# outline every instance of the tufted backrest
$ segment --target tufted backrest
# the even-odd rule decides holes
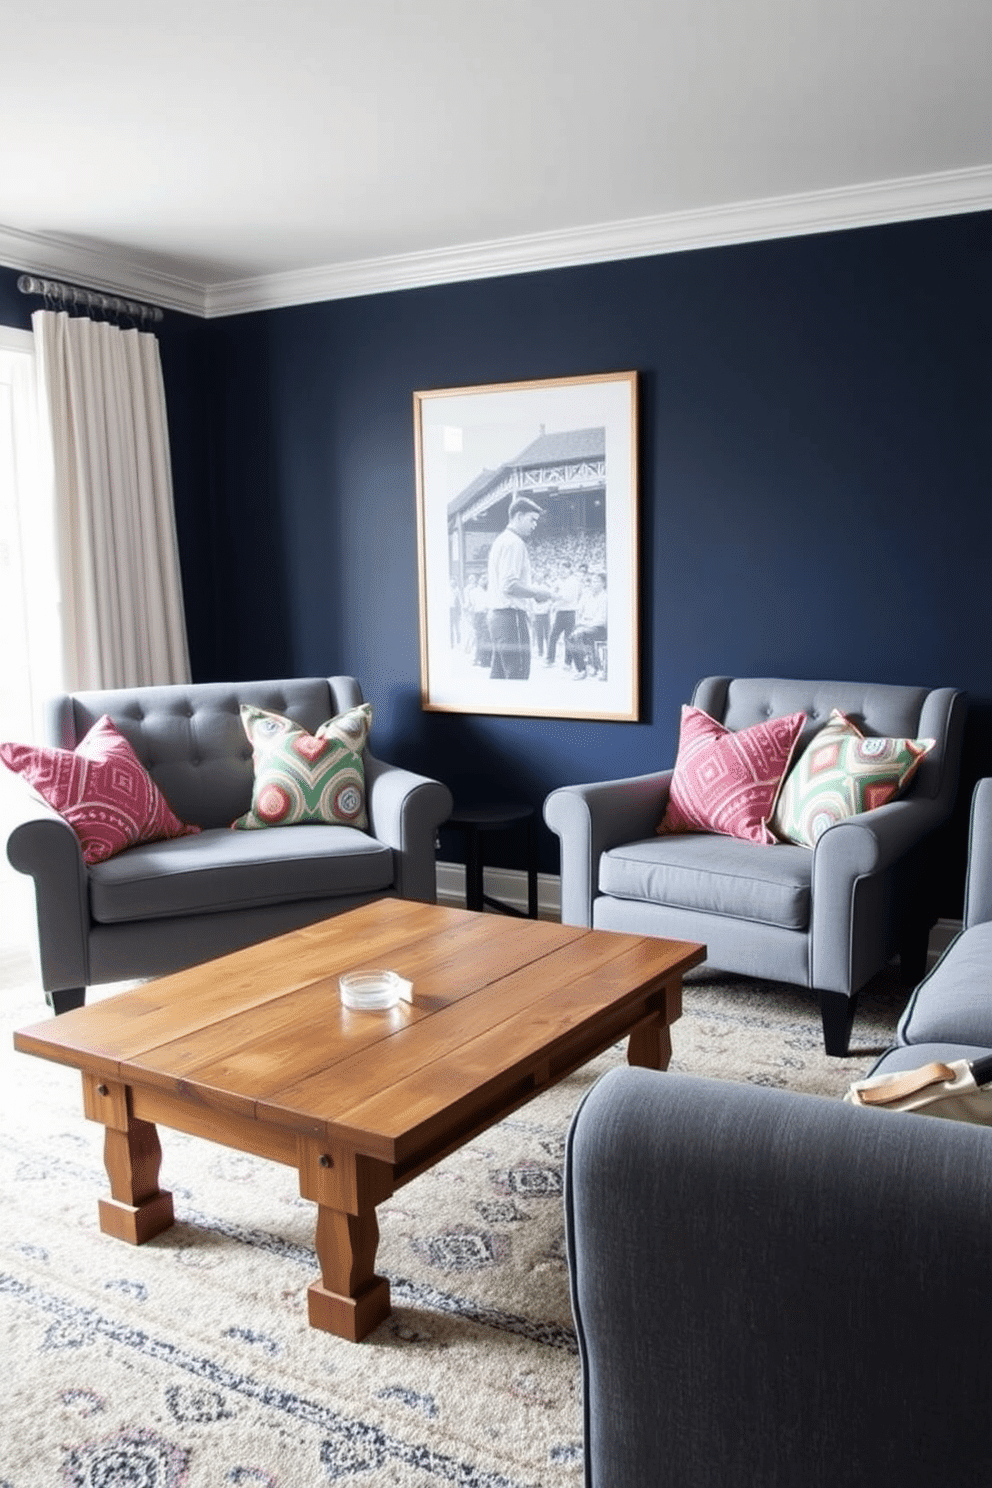
[[[919,797],[952,799],[957,787],[966,695],[952,688],[930,690],[922,687],[870,683],[811,680],[712,677],[701,680],[694,691],[693,704],[735,731],[768,719],[802,711],[807,715],[796,758],[827,720],[835,707],[867,735],[935,739],[936,744],[919,769],[907,794]]]
[[[127,739],[181,821],[206,828],[226,826],[250,808],[253,783],[252,750],[239,717],[242,702],[288,716],[312,733],[323,722],[363,701],[359,683],[349,676],[232,683],[191,684],[75,693],[58,697],[49,704],[47,727],[49,743],[72,750],[98,718],[106,713]]]

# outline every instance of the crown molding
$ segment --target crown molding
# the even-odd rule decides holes
[[[202,283],[164,273],[112,248],[97,249],[69,238],[47,233],[31,233],[0,225],[0,263],[42,277],[57,278],[115,295],[120,295],[201,317],[205,315],[205,292]]]
[[[205,315],[215,317],[350,297],[578,265],[983,210],[992,208],[992,165],[725,205],[444,249],[263,276],[209,286],[205,294]]]
[[[214,318],[344,298],[718,246],[992,209],[992,165],[743,202],[441,249],[212,283],[162,272],[129,255],[96,248],[51,234],[34,234],[0,226],[0,263],[37,274],[57,277],[201,317]]]

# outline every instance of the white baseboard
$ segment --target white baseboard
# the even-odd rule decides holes
[[[483,872],[483,887],[486,894],[505,902],[522,913],[527,913],[528,901],[527,873],[522,870],[486,867]],[[465,866],[457,863],[437,862],[437,887],[438,903],[456,907],[465,907]],[[560,917],[560,882],[557,875],[538,874],[538,918],[557,921]]]

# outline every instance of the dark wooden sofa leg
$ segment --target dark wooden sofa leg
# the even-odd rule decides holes
[[[850,1037],[853,1024],[858,994],[849,995],[832,991],[820,991],[819,995],[825,1051],[830,1056],[843,1057],[848,1054]]]
[[[56,1015],[60,1014],[75,1008],[82,1007],[85,1003],[85,987],[73,987],[46,992],[46,1000]]]

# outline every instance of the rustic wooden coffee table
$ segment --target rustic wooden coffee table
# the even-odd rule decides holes
[[[85,1115],[106,1127],[104,1156],[112,1196],[99,1201],[100,1226],[106,1233],[139,1245],[173,1224],[172,1196],[158,1187],[161,1153],[156,1123],[298,1168],[301,1194],[318,1205],[315,1244],[322,1277],[308,1288],[310,1323],[357,1342],[389,1315],[389,1282],[374,1271],[379,1234],[375,1210],[394,1190],[627,1034],[629,1062],[664,1069],[671,1055],[669,1026],[681,1013],[681,975],[704,958],[703,946],[386,899],[16,1032],[17,1049],[81,1069]],[[380,1012],[352,1012],[339,1003],[338,974],[365,966],[391,968],[414,983],[413,1002]]]

